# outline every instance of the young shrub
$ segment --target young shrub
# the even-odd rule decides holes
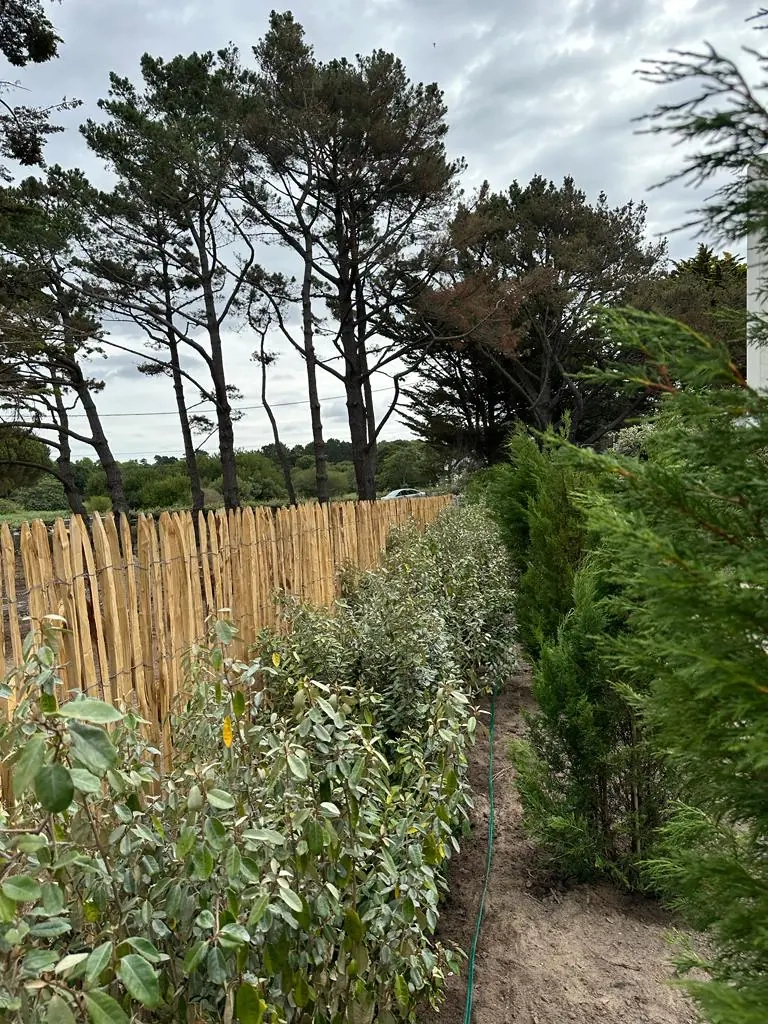
[[[289,602],[284,609],[291,627],[287,636],[266,633],[257,648],[264,657],[278,651],[286,676],[307,675],[336,684],[353,685],[367,693],[383,696],[380,721],[382,730],[392,740],[404,729],[418,725],[417,702],[433,693],[441,682],[464,686],[470,691],[488,682],[504,680],[516,663],[511,627],[514,599],[512,569],[495,527],[482,507],[472,506],[447,508],[425,532],[411,525],[392,532],[382,566],[373,571],[348,570],[342,580],[342,599],[330,610]]]
[[[611,601],[610,568],[594,553],[585,559],[573,577],[573,607],[560,624],[555,638],[543,644],[533,671],[533,692],[539,708],[528,718],[529,736],[514,746],[516,781],[524,807],[524,823],[558,876],[580,881],[604,874],[631,888],[639,884],[638,866],[659,823],[660,814],[657,760],[645,741],[637,717],[604,656],[604,638],[618,634],[625,626]]]
[[[0,948],[5,965],[0,984],[0,1019],[30,1022],[88,1020],[91,1024],[231,1018],[296,1024],[308,1017],[328,1021],[413,1021],[417,1003],[437,1000],[445,975],[456,968],[457,959],[433,939],[444,866],[467,814],[466,751],[476,724],[462,690],[438,684],[429,701],[416,705],[420,726],[401,735],[394,756],[385,759],[374,723],[378,699],[304,679],[296,681],[291,715],[276,714],[271,705],[269,666],[231,662],[224,653],[233,630],[218,622],[218,641],[175,728],[174,769],[160,781],[135,718],[91,698],[58,703],[53,648],[32,653],[24,669],[22,699],[0,737],[4,754],[12,766],[16,805],[0,815]]]
[[[536,439],[524,429],[518,429],[510,444],[511,467],[496,478],[488,489],[487,499],[517,569],[518,595],[516,606],[517,637],[524,653],[532,661],[537,660],[543,643],[555,637],[560,623],[572,606],[573,577],[583,553],[586,539],[583,515],[572,498],[572,492],[579,484],[578,474],[569,466],[554,435]]]

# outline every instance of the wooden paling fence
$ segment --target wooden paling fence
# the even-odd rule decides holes
[[[7,524],[0,525],[0,678],[22,662],[22,639],[31,629],[38,634],[47,615],[60,615],[66,623],[61,634],[61,674],[65,689],[83,691],[111,702],[135,707],[148,722],[162,723],[182,685],[183,661],[192,646],[203,639],[211,616],[225,617],[236,624],[242,654],[261,628],[277,625],[276,592],[283,592],[316,604],[330,604],[338,592],[338,568],[348,563],[366,569],[377,565],[391,526],[413,520],[424,527],[451,500],[444,496],[412,500],[303,506],[288,509],[248,508],[199,516],[196,524],[191,513],[164,513],[156,520],[142,515],[133,529],[126,518],[94,515],[90,528],[79,518],[56,520],[51,529],[39,520],[22,526],[16,542]]]

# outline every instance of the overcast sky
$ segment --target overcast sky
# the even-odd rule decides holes
[[[755,36],[743,21],[756,9],[752,0],[296,0],[289,6],[322,59],[388,49],[403,59],[411,79],[437,82],[445,92],[450,126],[449,153],[468,159],[467,190],[487,179],[497,190],[540,173],[558,181],[569,173],[592,200],[603,189],[614,206],[631,199],[648,201],[650,232],[666,234],[682,222],[696,198],[677,185],[648,194],[648,188],[669,172],[682,155],[663,137],[637,136],[632,118],[650,109],[663,95],[633,74],[642,58],[663,56],[670,48],[697,48],[704,39],[733,56]],[[97,99],[106,94],[110,70],[138,80],[138,61],[144,52],[168,58],[195,50],[214,50],[234,41],[246,56],[264,31],[273,0],[64,0],[52,13],[64,42],[58,61],[22,72],[30,103],[53,103],[64,95],[84,100],[84,106],[65,116],[69,129],[48,144],[48,160],[79,167],[97,179],[100,173],[77,133],[77,123],[94,114]],[[98,400],[115,454],[122,459],[180,452],[173,410],[169,382],[138,376],[129,357],[111,357],[93,369],[107,384]],[[285,442],[306,442],[310,437],[302,362],[286,351],[269,381]],[[252,347],[241,335],[228,341],[228,377],[243,390],[243,407],[259,405],[259,368],[248,359]],[[323,374],[325,436],[346,437],[345,407],[338,383]],[[246,408],[237,428],[237,444],[250,449],[272,441],[267,420],[261,410]],[[686,256],[696,244],[681,234],[669,239],[672,256]],[[384,436],[404,436],[404,428],[393,420]]]

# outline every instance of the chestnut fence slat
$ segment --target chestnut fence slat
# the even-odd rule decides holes
[[[164,513],[157,519],[141,515],[132,531],[128,521],[94,515],[90,528],[81,519],[57,520],[50,529],[39,521],[23,524],[16,540],[6,524],[0,524],[0,675],[22,662],[22,637],[31,631],[39,634],[44,617],[55,614],[64,620],[61,648],[63,690],[76,690],[135,708],[156,727],[164,720],[182,684],[184,655],[204,636],[206,620],[216,616],[229,618],[239,629],[237,653],[242,656],[262,628],[277,626],[278,612],[273,596],[278,590],[315,604],[330,605],[338,591],[338,567],[350,563],[365,569],[376,566],[391,527],[411,521],[424,528],[451,499],[439,497],[372,503],[334,503],[329,506],[305,505],[275,512],[264,507],[201,515],[196,523],[189,512]]]

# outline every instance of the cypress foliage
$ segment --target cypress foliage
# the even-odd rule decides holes
[[[522,426],[514,434],[510,443],[510,463],[494,475],[488,485],[486,496],[518,573],[518,597],[516,609],[517,639],[525,655],[533,662],[539,657],[542,644],[556,636],[558,625],[573,605],[573,577],[583,553],[585,541],[584,517],[572,500],[571,491],[577,475],[561,454],[558,435],[553,433],[536,438]]]
[[[647,365],[612,370],[613,380],[645,384],[663,394],[645,462],[580,455],[581,461],[600,458],[621,483],[607,496],[593,500],[589,520],[599,534],[619,589],[618,606],[632,628],[605,640],[606,657],[629,685],[650,686],[636,700],[646,722],[686,798],[664,827],[658,847],[648,866],[651,878],[699,926],[709,929],[715,952],[706,962],[691,955],[681,960],[681,967],[699,966],[709,972],[710,980],[689,980],[688,987],[706,1018],[716,1024],[756,1024],[768,1020],[768,705],[768,400],[747,388],[725,349],[670,321],[630,313],[609,315],[608,328],[625,351],[643,347]]]
[[[664,804],[662,773],[657,756],[647,743],[636,712],[619,685],[604,655],[604,640],[622,631],[624,623],[614,604],[610,569],[600,551],[586,557],[573,580],[573,608],[562,621],[553,640],[544,643],[533,671],[533,691],[539,708],[529,719],[529,737],[514,748],[518,787],[524,807],[524,822],[558,874],[578,881],[605,874],[631,889],[640,884],[640,862],[660,821]]]

